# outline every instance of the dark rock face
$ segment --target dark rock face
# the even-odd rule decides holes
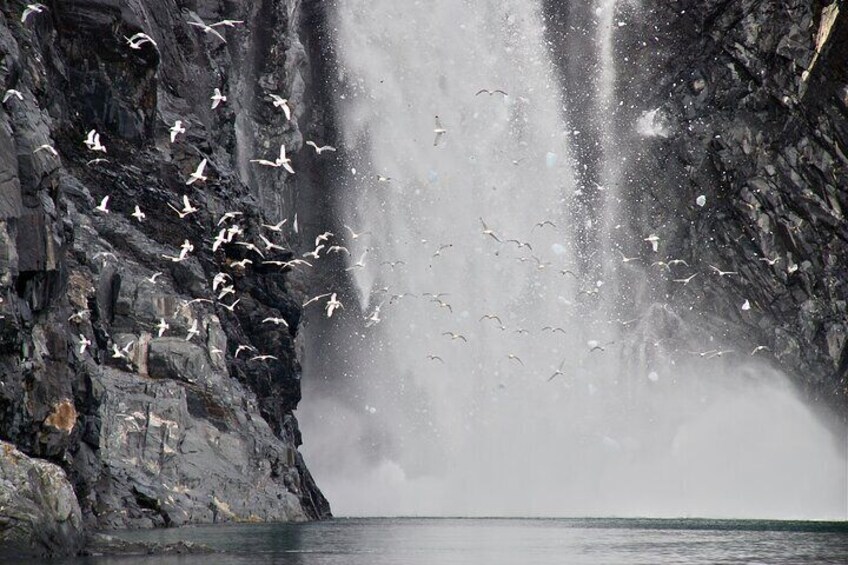
[[[329,516],[329,508],[297,451],[300,435],[293,412],[300,398],[300,369],[295,350],[301,303],[297,274],[261,263],[259,254],[234,242],[256,242],[268,259],[287,260],[291,253],[263,249],[260,233],[287,249],[294,234],[264,232],[260,225],[294,216],[292,189],[282,169],[258,170],[248,159],[276,155],[282,142],[292,154],[303,144],[298,124],[310,80],[298,29],[298,2],[264,0],[259,2],[66,0],[47,3],[49,10],[20,22],[24,2],[4,3],[0,10],[0,91],[21,91],[0,107],[0,434],[29,456],[59,463],[72,481],[86,525],[97,528],[142,527],[222,520],[304,520]],[[205,21],[244,20],[246,24],[219,28],[228,43],[185,23],[197,16]],[[210,281],[217,272],[225,272],[235,292],[219,301]],[[221,228],[238,225],[244,233],[213,252],[212,243]],[[287,97],[294,116],[289,122],[272,106],[268,91]],[[108,153],[91,152],[82,141],[95,127]],[[200,160],[207,159],[206,181],[185,185]],[[131,50],[125,38],[145,32],[156,41]],[[168,205],[181,209],[184,194],[199,211],[181,219]],[[188,131],[171,144],[168,127],[180,118]],[[195,247],[182,262],[171,261],[185,239]],[[209,109],[214,87],[228,97],[217,110]],[[147,216],[142,222],[130,216],[137,204]],[[261,322],[268,317],[285,319],[289,327]],[[93,209],[108,194],[108,214]],[[157,326],[163,318],[169,327],[160,337]],[[224,212],[241,213],[220,223]],[[49,143],[59,154],[37,148]],[[192,326],[200,333],[186,340]],[[81,338],[92,343],[82,352]]]
[[[627,159],[619,187],[623,203],[614,222],[622,226],[616,243],[628,251],[640,250],[645,263],[676,258],[690,265],[672,268],[673,278],[655,270],[648,272],[648,289],[624,276],[624,294],[643,304],[665,304],[702,333],[748,357],[757,344],[770,348],[757,353],[792,374],[811,397],[838,410],[845,417],[848,404],[848,226],[844,215],[848,200],[848,66],[848,9],[830,0],[683,0],[675,2],[645,0],[618,3],[614,20],[615,98],[625,103],[610,111],[613,132]],[[549,29],[555,48],[566,53],[584,48],[595,18],[581,2],[547,2]],[[573,68],[563,67],[570,103],[579,103],[582,93]],[[656,254],[642,240],[653,232],[662,238]],[[653,135],[640,134],[635,125],[640,118],[649,120]],[[592,124],[585,126],[588,151],[599,134]],[[699,272],[698,277],[685,286],[669,280]],[[601,172],[593,173],[593,165],[584,181],[590,188]],[[597,76],[600,60],[584,64]],[[718,276],[710,265],[739,275]],[[702,194],[707,200],[702,208],[695,201]]]
[[[725,331],[740,343],[769,345],[774,361],[794,373],[812,397],[838,407],[844,415],[848,399],[848,347],[846,341],[848,282],[848,228],[843,212],[848,204],[848,159],[843,152],[848,136],[846,49],[848,45],[848,14],[834,3],[811,0],[743,2],[681,2],[673,14],[666,3],[655,2],[644,15],[645,21],[663,20],[666,73],[651,98],[671,120],[671,137],[646,151],[642,164],[657,181],[658,201],[642,197],[643,206],[664,218],[687,218],[687,224],[675,230],[670,251],[689,259],[738,272],[740,276],[706,276],[700,285],[680,291],[679,302],[701,300],[720,318],[731,322]],[[706,195],[708,204],[700,212],[693,203],[698,195]],[[741,309],[747,299],[751,309]]]

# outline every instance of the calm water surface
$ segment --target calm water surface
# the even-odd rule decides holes
[[[205,544],[222,553],[212,555],[78,558],[63,563],[132,565],[137,564],[223,565],[260,563],[326,565],[375,565],[388,564],[433,565],[640,564],[651,565],[674,564],[848,564],[848,523],[685,520],[605,519],[340,519],[308,524],[218,525],[164,530],[120,533],[126,539],[169,543],[184,540]]]

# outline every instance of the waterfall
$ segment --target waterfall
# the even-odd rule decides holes
[[[338,515],[680,515],[800,517],[844,517],[845,468],[831,438],[778,372],[758,365],[737,366],[718,358],[706,371],[695,361],[657,363],[649,367],[626,361],[619,325],[608,309],[589,306],[614,283],[610,242],[601,235],[601,249],[589,249],[578,233],[587,220],[575,137],[582,133],[570,125],[552,55],[548,42],[541,7],[523,0],[337,0],[334,27],[341,85],[336,101],[349,172],[338,181],[338,215],[359,237],[346,233],[351,256],[347,266],[360,303],[336,316],[349,337],[345,352],[310,352],[334,360],[335,375],[316,375],[306,360],[302,422],[310,465]],[[597,119],[616,105],[613,40],[615,1],[602,1],[595,24],[600,76],[564,78],[597,82],[593,111]],[[597,125],[606,174],[600,183],[624,182],[611,118]],[[579,258],[593,255],[606,267],[587,275]],[[345,394],[329,394],[309,383],[325,378]],[[437,115],[444,132],[436,144]],[[508,94],[476,94],[483,88]]]

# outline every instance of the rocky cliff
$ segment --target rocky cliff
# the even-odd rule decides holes
[[[668,133],[636,153],[646,182],[629,196],[643,217],[669,229],[667,252],[707,267],[714,265],[737,276],[703,276],[699,284],[671,290],[678,304],[701,304],[699,321],[747,355],[758,345],[768,346],[767,357],[793,374],[811,398],[848,415],[848,225],[844,215],[848,202],[848,71],[845,66],[848,44],[848,12],[841,2],[814,0],[676,2],[676,6],[652,1],[639,18],[644,37],[628,36],[629,46],[619,46],[637,54],[636,67],[656,69],[654,88],[632,82],[621,86],[626,92],[639,87],[646,110],[658,108],[660,119],[668,120]],[[636,45],[652,30],[663,46],[652,54]],[[695,203],[698,195],[706,195],[707,205],[702,208]]]
[[[83,524],[90,528],[146,527],[223,520],[304,520],[329,516],[329,506],[314,483],[297,449],[301,440],[294,411],[301,396],[296,342],[304,282],[296,270],[260,261],[290,259],[298,236],[292,231],[294,175],[248,162],[255,157],[274,159],[282,143],[294,154],[302,146],[311,75],[301,38],[299,0],[240,2],[205,0],[61,0],[22,20],[23,0],[0,4],[0,93],[15,90],[0,107],[0,436],[27,456],[54,463],[63,469],[76,494]],[[9,505],[0,505],[0,546],[9,535]],[[93,128],[106,151],[92,151],[82,142]],[[271,92],[288,99],[291,121],[267,96]],[[225,19],[243,21],[206,30],[188,21],[218,22]],[[189,175],[206,159],[205,178],[187,186]],[[187,130],[171,142],[169,127],[179,119]],[[231,229],[232,241],[212,248],[220,230]],[[210,98],[217,87],[228,99],[213,111]],[[139,32],[151,37],[133,50],[127,40]],[[33,552],[51,552],[57,547],[32,539]],[[197,211],[180,218],[184,194]],[[213,293],[212,280],[218,272],[225,281]],[[279,232],[261,226],[288,220]],[[218,298],[223,286],[232,286],[230,295]],[[294,156],[295,170],[306,158]]]
[[[616,246],[641,255],[644,265],[676,259],[686,262],[667,267],[660,265],[624,277],[625,319],[648,311],[642,357],[675,356],[681,331],[709,338],[715,349],[733,349],[738,356],[756,355],[789,372],[812,399],[848,416],[848,316],[848,226],[844,215],[848,201],[848,69],[848,7],[834,0],[646,0],[616,3],[612,51],[615,62],[614,99],[626,102],[607,111],[623,170],[618,188],[622,199],[614,219]],[[589,209],[598,208],[605,198],[601,181],[605,164],[598,150],[603,132],[586,107],[597,86],[601,63],[592,43],[599,16],[583,3],[550,1],[546,2],[551,42],[564,55],[560,66],[573,122],[583,133],[578,145]],[[660,237],[657,253],[643,240],[652,233]],[[671,281],[698,273],[686,286]],[[713,267],[732,274],[720,276]]]

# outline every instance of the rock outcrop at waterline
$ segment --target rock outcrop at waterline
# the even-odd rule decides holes
[[[293,216],[290,183],[283,172],[256,171],[247,159],[302,144],[298,121],[306,111],[302,102],[309,80],[306,56],[298,37],[296,2],[273,0],[245,3],[146,1],[64,0],[20,23],[24,2],[5,2],[0,9],[0,91],[20,90],[0,107],[0,437],[30,457],[51,461],[63,468],[76,492],[83,522],[91,528],[146,527],[221,520],[303,520],[329,516],[329,509],[297,450],[301,440],[293,412],[300,398],[300,368],[295,350],[302,282],[295,273],[265,266],[245,247],[229,245],[210,251],[222,214],[231,211],[242,214],[222,226],[240,224],[247,240],[257,240],[261,224]],[[220,28],[226,43],[185,23],[197,15],[205,21],[245,20],[244,26]],[[211,277],[220,270],[229,274],[236,293],[219,302],[211,289]],[[295,114],[290,122],[271,106],[267,91],[287,95]],[[81,141],[95,127],[108,153],[91,153]],[[200,211],[181,220],[167,205],[179,208],[184,193]],[[186,178],[205,157],[207,181],[186,187]],[[131,50],[124,38],[144,31],[156,41]],[[276,359],[253,360],[235,351],[242,343]],[[168,127],[180,118],[188,131],[170,144]],[[186,238],[195,249],[183,262],[171,261]],[[229,100],[212,112],[209,97],[217,86]],[[284,318],[289,326],[260,323],[267,317]],[[137,204],[147,216],[141,223],[130,216]],[[160,337],[155,327],[163,317],[171,327]],[[8,505],[0,508],[0,534],[6,526]],[[93,210],[108,195],[108,214]],[[200,333],[191,340],[184,339],[195,322]],[[291,234],[282,233],[277,243],[289,247]],[[232,264],[247,257],[254,261],[242,269]],[[92,343],[82,352],[82,338]],[[87,164],[97,156],[108,161]],[[224,308],[239,299],[234,311]]]
[[[63,470],[56,465],[42,460],[29,458],[7,442],[0,441],[0,559],[30,554],[71,553],[81,549],[83,540],[82,517],[74,491]]]

